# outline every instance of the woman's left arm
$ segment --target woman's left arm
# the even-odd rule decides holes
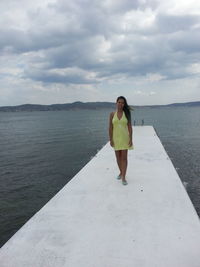
[[[134,145],[132,143],[132,126],[131,122],[128,122],[128,126],[129,136],[130,140],[129,141],[129,146],[130,146]]]

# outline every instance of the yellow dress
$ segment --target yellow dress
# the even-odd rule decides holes
[[[124,111],[120,120],[117,116],[117,112],[115,112],[115,113],[112,120],[113,128],[113,135],[114,149],[117,150],[122,150],[133,149],[133,146],[130,147],[129,144],[129,140],[130,140],[129,136],[128,125],[127,126],[128,121],[126,117]]]

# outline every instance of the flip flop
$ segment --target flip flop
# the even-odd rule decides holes
[[[127,185],[128,184],[126,180],[122,180],[122,184],[125,185]]]
[[[120,180],[121,178],[120,174],[119,176],[118,174],[117,179]]]

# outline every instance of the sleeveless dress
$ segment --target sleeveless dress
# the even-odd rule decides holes
[[[113,134],[114,150],[122,150],[133,149],[133,146],[130,147],[129,144],[129,137],[128,124],[127,126],[128,121],[126,117],[124,111],[121,119],[118,118],[117,113],[116,111],[115,113],[112,120],[113,128]]]

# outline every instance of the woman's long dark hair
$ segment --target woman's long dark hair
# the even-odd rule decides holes
[[[117,103],[119,99],[123,99],[124,101],[124,105],[123,110],[128,121],[129,122],[131,122],[131,111],[130,113],[131,108],[127,103],[127,101],[125,97],[123,96],[119,96],[117,99]]]

